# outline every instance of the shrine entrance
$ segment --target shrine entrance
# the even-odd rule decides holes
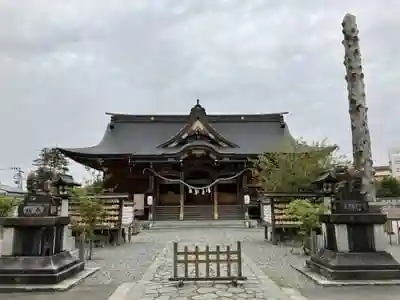
[[[206,190],[196,190],[188,188],[185,188],[185,205],[213,205],[213,200],[212,193]],[[203,170],[194,170],[189,172],[185,177],[185,182],[194,187],[203,187],[209,185],[213,182],[211,175],[208,171]]]

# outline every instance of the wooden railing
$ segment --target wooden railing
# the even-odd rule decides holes
[[[217,245],[214,250],[210,250],[210,246],[206,245],[205,250],[199,250],[199,246],[195,246],[193,250],[189,251],[188,246],[184,246],[184,251],[178,251],[178,243],[173,243],[173,276],[169,280],[179,282],[179,286],[183,286],[183,281],[231,281],[235,287],[237,285],[239,280],[247,280],[247,278],[242,275],[242,255],[241,242],[238,241],[236,250],[232,250],[231,246],[227,245],[225,250],[221,250],[221,246]],[[183,274],[180,274],[182,270],[181,266],[183,266]],[[222,269],[225,266],[226,270]],[[188,268],[192,267],[190,271]]]

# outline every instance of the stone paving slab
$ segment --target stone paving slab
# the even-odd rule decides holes
[[[26,285],[18,284],[10,285],[0,284],[0,293],[26,292],[56,292],[65,291],[70,289],[75,286],[88,277],[92,275],[101,269],[97,267],[95,268],[86,268],[80,272],[70,278],[64,280],[56,284],[48,284]]]
[[[211,282],[185,282],[184,287],[178,287],[176,283],[168,281],[168,278],[172,277],[172,247],[170,244],[157,258],[140,281],[132,285],[130,291],[127,284],[121,291],[118,297],[116,295],[118,291],[108,300],[124,299],[129,300],[200,300],[210,299],[225,300],[233,299],[237,300],[254,299],[285,300],[302,300],[305,298],[296,298],[300,294],[294,294],[290,295],[282,290],[271,280],[247,257],[243,255],[243,275],[247,277],[248,281],[240,282],[236,288],[231,283]],[[221,273],[225,271],[222,267]],[[237,271],[233,269],[233,274]]]
[[[396,286],[400,285],[400,279],[392,280],[348,280],[344,281],[336,280],[330,280],[312,271],[308,268],[304,266],[291,265],[292,268],[304,275],[308,278],[312,280],[319,285],[325,287],[356,286]]]

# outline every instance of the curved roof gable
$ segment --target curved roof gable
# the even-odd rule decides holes
[[[209,124],[207,116],[204,108],[200,104],[198,99],[197,104],[192,108],[188,120],[187,124],[178,132],[174,136],[163,143],[157,146],[157,148],[171,148],[181,146],[189,143],[190,136],[198,140],[204,140],[204,138],[208,139],[212,144],[216,145],[221,148],[236,148],[239,146],[234,143],[230,141],[218,132]]]
[[[247,156],[252,156],[267,152],[278,152],[282,149],[281,144],[295,142],[284,120],[284,113],[266,114],[212,114],[206,115],[203,107],[198,103],[192,109],[190,115],[145,115],[111,114],[111,119],[99,144],[91,147],[75,148],[59,148],[62,153],[80,163],[84,163],[89,157],[94,159],[111,157],[132,156],[142,157],[153,156],[173,156],[179,153],[189,145],[194,146],[207,144],[221,154],[226,155],[236,154]]]

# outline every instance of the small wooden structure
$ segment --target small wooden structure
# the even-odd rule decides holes
[[[276,245],[283,237],[287,233],[295,231],[300,227],[301,223],[293,218],[293,217],[287,214],[287,209],[290,202],[297,199],[307,199],[316,202],[323,202],[324,195],[316,193],[280,193],[265,193],[262,201],[261,210],[262,224],[265,228],[265,238]]]
[[[206,245],[205,250],[199,250],[199,246],[195,246],[194,250],[189,251],[188,246],[184,246],[184,251],[179,251],[177,242],[173,242],[173,277],[169,278],[169,281],[179,281],[179,286],[183,286],[183,281],[231,281],[235,287],[239,280],[247,280],[247,278],[242,275],[242,255],[241,242],[238,240],[236,250],[232,250],[230,246],[226,246],[226,250],[221,250],[221,246],[217,245],[214,250],[210,250],[210,246]],[[181,265],[183,265],[183,274],[180,274],[179,270]],[[193,265],[194,271],[188,269],[190,265]],[[226,265],[226,272],[220,268]],[[236,266],[236,271],[235,273],[234,266]],[[205,269],[203,273],[201,269]]]
[[[104,220],[96,226],[96,231],[95,229],[96,236],[95,240],[96,244],[106,244],[110,243],[115,244],[120,244],[121,240],[125,240],[127,234],[130,241],[130,237],[128,233],[132,232],[132,227],[134,224],[134,203],[128,194],[113,194],[111,193],[98,196],[98,199],[104,203],[104,207],[106,214]],[[79,223],[81,219],[77,205],[74,201],[70,201],[70,208],[69,206],[71,220]]]

